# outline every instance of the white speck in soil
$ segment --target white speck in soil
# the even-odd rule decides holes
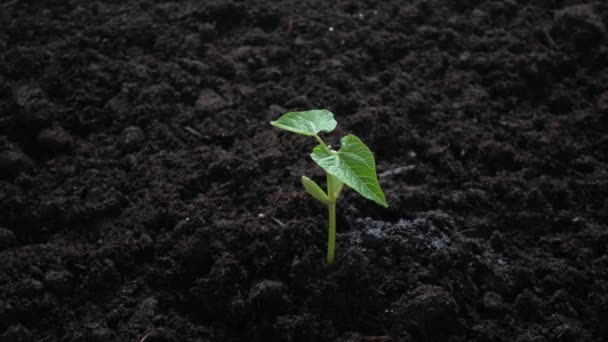
[[[447,247],[447,242],[442,239],[433,239],[431,243],[432,246],[437,249],[443,249]]]

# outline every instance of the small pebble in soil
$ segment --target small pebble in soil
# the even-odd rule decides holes
[[[141,145],[145,139],[145,135],[143,131],[140,127],[136,126],[129,126],[124,129],[121,134],[117,142],[119,148],[124,152],[131,152],[135,151],[140,148]]]
[[[32,160],[28,156],[23,153],[19,151],[3,150],[5,151],[0,151],[0,178],[14,177],[15,176],[30,169],[33,165]]]
[[[69,149],[72,145],[74,140],[72,136],[65,130],[60,126],[54,126],[56,127],[47,128],[43,130],[38,134],[37,139],[38,144],[44,149],[49,150],[60,151],[64,151]]]
[[[54,106],[46,97],[42,89],[36,85],[23,85],[14,89],[13,94],[15,102],[21,109],[18,118],[19,122],[29,129],[38,129],[48,124],[52,119],[54,112]]]
[[[197,109],[205,113],[210,113],[218,111],[227,107],[228,103],[222,96],[215,91],[211,89],[203,89],[199,94],[198,98],[196,101],[195,105]]]
[[[310,103],[309,99],[305,96],[304,95],[300,95],[293,98],[286,102],[284,107],[289,108],[305,108],[310,107]]]
[[[14,233],[10,230],[2,227],[0,227],[0,251],[7,249],[14,246],[16,243],[16,237]]]
[[[281,282],[273,280],[263,280],[253,286],[249,294],[249,302],[257,309],[261,312],[268,313],[279,311],[282,307],[286,307],[288,300],[286,293],[286,286]]]
[[[393,303],[390,313],[396,316],[395,319],[405,324],[402,328],[409,330],[418,330],[426,336],[433,336],[446,334],[458,324],[456,319],[459,308],[453,296],[447,291],[441,287],[430,285],[421,285],[410,294],[403,295],[397,302]]]
[[[524,290],[523,292],[518,295],[515,301],[515,309],[520,318],[524,319],[528,321],[538,321],[542,320],[545,316],[544,309],[545,308],[544,304],[538,296],[528,290]]]
[[[384,245],[387,237],[383,230],[379,228],[371,228],[363,232],[362,237],[362,242],[364,246],[374,249],[379,248]]]
[[[173,332],[172,331],[165,328],[157,328],[153,330],[146,336],[145,342],[174,342],[177,340],[176,339]]]
[[[13,310],[12,306],[10,303],[0,300],[0,322],[8,322],[9,319]]]
[[[556,327],[553,331],[553,337],[554,335],[553,341],[566,342],[574,342],[587,340],[589,339],[582,339],[581,332],[580,324],[569,322],[560,325]]]
[[[72,277],[70,273],[66,271],[59,271],[51,270],[45,273],[44,279],[44,283],[53,291],[59,294],[66,294],[70,292],[71,288],[71,279]]]
[[[505,243],[503,235],[498,231],[494,231],[491,236],[490,239],[490,245],[494,251],[499,252],[503,252],[504,250],[504,243]]]
[[[14,88],[13,94],[13,98],[16,104],[21,107],[25,107],[31,102],[37,99],[44,98],[43,92],[41,88],[35,85],[23,85],[18,87]]]
[[[137,307],[132,317],[131,322],[135,324],[147,324],[152,321],[153,318],[156,314],[157,309],[159,303],[157,299],[153,297],[148,297],[141,302]]]
[[[483,310],[487,313],[491,315],[497,315],[505,311],[505,307],[503,298],[501,295],[494,292],[489,291],[483,294]]]
[[[25,327],[19,324],[17,325],[13,325],[8,327],[5,332],[0,335],[0,341],[5,342],[3,341],[10,342],[21,342],[32,341],[32,336],[29,330]]]
[[[201,46],[201,39],[199,34],[198,33],[194,33],[185,36],[183,41],[183,45],[184,49],[189,50],[195,51],[199,49]]]
[[[429,102],[424,95],[417,91],[413,91],[405,95],[405,99],[412,114],[420,114],[428,112],[429,106]]]
[[[26,278],[22,280],[18,286],[18,290],[17,291],[19,295],[24,296],[31,296],[40,293],[44,288],[44,284],[41,282],[33,278]]]
[[[92,341],[101,342],[106,342],[113,341],[112,335],[112,331],[109,329],[105,327],[97,327],[90,332],[89,336]]]
[[[288,111],[284,108],[276,104],[271,104],[273,105],[270,105],[267,111],[268,117],[269,118],[273,120],[277,118],[279,116],[287,112]]]
[[[570,43],[581,49],[588,49],[596,47],[602,40],[606,32],[606,28],[600,17],[596,14],[597,12],[591,4],[582,4],[566,7],[556,12],[552,29],[552,34],[556,41],[565,41]]]
[[[600,96],[597,102],[597,107],[600,112],[606,115],[608,115],[608,91],[604,91]]]
[[[199,26],[199,29],[198,29],[201,41],[206,43],[209,42],[213,41],[217,36],[217,31],[216,26],[210,23],[204,23]]]

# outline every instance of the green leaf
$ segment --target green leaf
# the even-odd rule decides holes
[[[369,149],[360,139],[353,135],[349,134],[341,139],[341,147],[339,151],[331,151],[320,145],[316,146],[313,151],[311,158],[328,173],[334,176],[366,198],[370,199],[383,206],[388,207],[384,194],[379,185],[376,173],[375,161],[372,153]]]
[[[270,122],[272,126],[295,133],[309,136],[313,136],[322,131],[325,132],[330,132],[335,129],[337,123],[332,112],[324,109],[320,110],[312,110],[300,112],[290,112],[285,114],[275,121]]]
[[[301,176],[301,181],[305,189],[310,195],[323,204],[328,205],[329,201],[327,194],[313,181],[307,177],[305,176]]]

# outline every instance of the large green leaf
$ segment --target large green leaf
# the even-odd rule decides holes
[[[349,134],[341,139],[341,147],[339,151],[331,151],[320,145],[316,146],[313,151],[311,158],[328,173],[334,176],[366,198],[372,200],[385,207],[388,206],[383,192],[381,189],[377,179],[375,162],[372,152],[360,139],[353,135]]]
[[[312,110],[300,112],[290,112],[285,114],[275,121],[270,122],[275,127],[299,134],[309,136],[313,136],[322,131],[325,132],[330,132],[336,127],[337,123],[332,112],[324,109],[319,110]]]

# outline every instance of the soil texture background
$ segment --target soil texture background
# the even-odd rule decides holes
[[[608,342],[608,5],[603,1],[548,0],[274,1],[14,1],[0,3],[0,341],[144,341],[148,342],[275,341]],[[314,141],[272,129],[268,122],[286,111],[326,107],[335,113],[340,126],[325,139],[335,145],[345,133],[356,133],[375,153],[381,182],[390,206],[386,210],[347,190],[338,205],[337,261],[332,271],[324,268],[327,212],[302,190],[298,178],[305,174],[323,184],[322,174],[308,156]]]

